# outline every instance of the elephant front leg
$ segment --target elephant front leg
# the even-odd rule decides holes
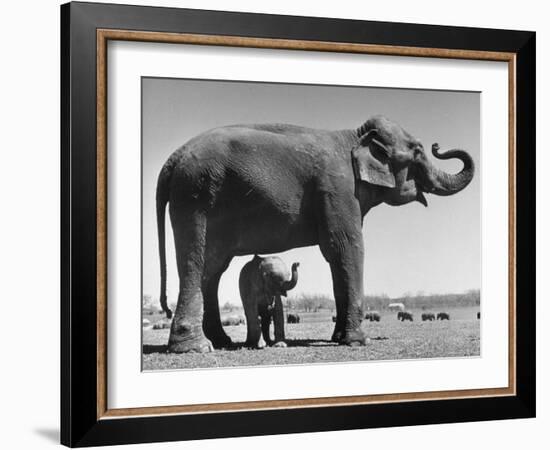
[[[335,329],[332,339],[337,342],[348,345],[364,345],[367,338],[361,329],[363,292],[363,244],[361,231],[330,233],[327,240],[323,242],[321,249],[331,268],[334,295],[336,303],[337,315]]]
[[[284,326],[284,313],[282,301],[280,296],[276,296],[275,299],[273,309],[274,335],[275,339],[273,345],[276,347],[286,347],[285,339]]]
[[[344,298],[336,293],[343,292],[344,287],[336,284],[340,282],[341,278],[337,272],[338,268],[334,265],[331,265],[331,272],[333,283],[333,290],[335,298],[336,312],[336,320],[331,340],[338,343],[342,340],[345,334],[347,311],[347,304]]]

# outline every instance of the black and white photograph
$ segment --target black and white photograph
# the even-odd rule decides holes
[[[142,193],[142,371],[424,359],[480,357],[482,317],[481,263],[480,92],[214,80],[145,77],[141,78]]]

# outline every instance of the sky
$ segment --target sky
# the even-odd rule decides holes
[[[371,115],[382,114],[395,121],[421,141],[428,152],[433,142],[438,142],[442,150],[460,148],[467,150],[473,157],[477,170],[474,179],[465,190],[451,197],[427,196],[428,208],[416,202],[396,207],[383,204],[370,211],[365,217],[363,231],[365,250],[364,286],[366,294],[386,294],[394,298],[406,293],[457,293],[481,287],[480,169],[480,93],[467,92],[268,83],[151,78],[142,78],[142,156],[143,294],[158,298],[160,283],[155,202],[156,180],[161,167],[174,150],[199,133],[220,126],[243,123],[286,123],[322,129],[356,129]],[[329,267],[316,246],[287,251],[278,255],[290,266],[293,261],[300,261],[298,286],[289,293],[291,297],[303,294],[324,294],[332,297],[332,284]],[[241,268],[252,256],[234,258],[221,280],[219,291],[220,305],[226,302],[240,304],[238,279]],[[178,281],[172,232],[167,213],[167,291],[169,304],[177,302]],[[461,169],[462,163],[456,160],[436,161],[435,165],[454,174]]]

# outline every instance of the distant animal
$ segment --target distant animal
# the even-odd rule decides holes
[[[431,321],[435,320],[435,315],[432,313],[423,313],[421,317],[422,319],[422,321]]]
[[[163,318],[165,319],[162,319],[153,324],[153,330],[169,329],[171,325],[171,320],[169,319]]]
[[[228,316],[226,317],[221,319],[222,325],[225,326],[237,326],[245,323],[245,321],[243,317],[237,316]]]
[[[246,346],[252,348],[260,348],[265,345],[260,339],[260,333],[263,337],[263,341],[268,345],[274,345],[278,347],[285,347],[284,320],[284,311],[281,296],[287,296],[287,292],[296,286],[298,279],[298,271],[299,263],[294,263],[290,271],[282,259],[276,256],[263,257],[256,255],[242,268],[239,279],[239,289],[246,317],[247,331]],[[270,337],[270,325],[273,318],[274,326],[274,342]]]
[[[336,323],[337,318],[335,317],[337,316],[332,316],[332,322],[335,323]]]
[[[448,313],[444,312],[441,312],[437,314],[437,320],[450,320],[450,315]]]
[[[413,321],[413,314],[409,312],[404,311],[400,311],[399,313],[398,311],[397,318],[399,320],[404,321],[408,320],[409,321]]]
[[[391,311],[404,311],[405,309],[405,305],[402,303],[391,303],[388,305],[388,309]]]
[[[477,319],[480,319],[480,312],[477,312]]]
[[[376,311],[368,311],[365,316],[365,320],[374,321],[379,322],[381,318],[380,314]]]
[[[297,314],[288,314],[287,317],[287,323],[291,323],[295,324],[300,323],[300,316]]]

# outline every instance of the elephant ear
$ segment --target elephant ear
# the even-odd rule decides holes
[[[395,188],[395,178],[390,166],[390,150],[376,138],[378,134],[376,129],[373,129],[361,136],[359,145],[352,152],[352,159],[356,178],[375,185],[392,188]]]

